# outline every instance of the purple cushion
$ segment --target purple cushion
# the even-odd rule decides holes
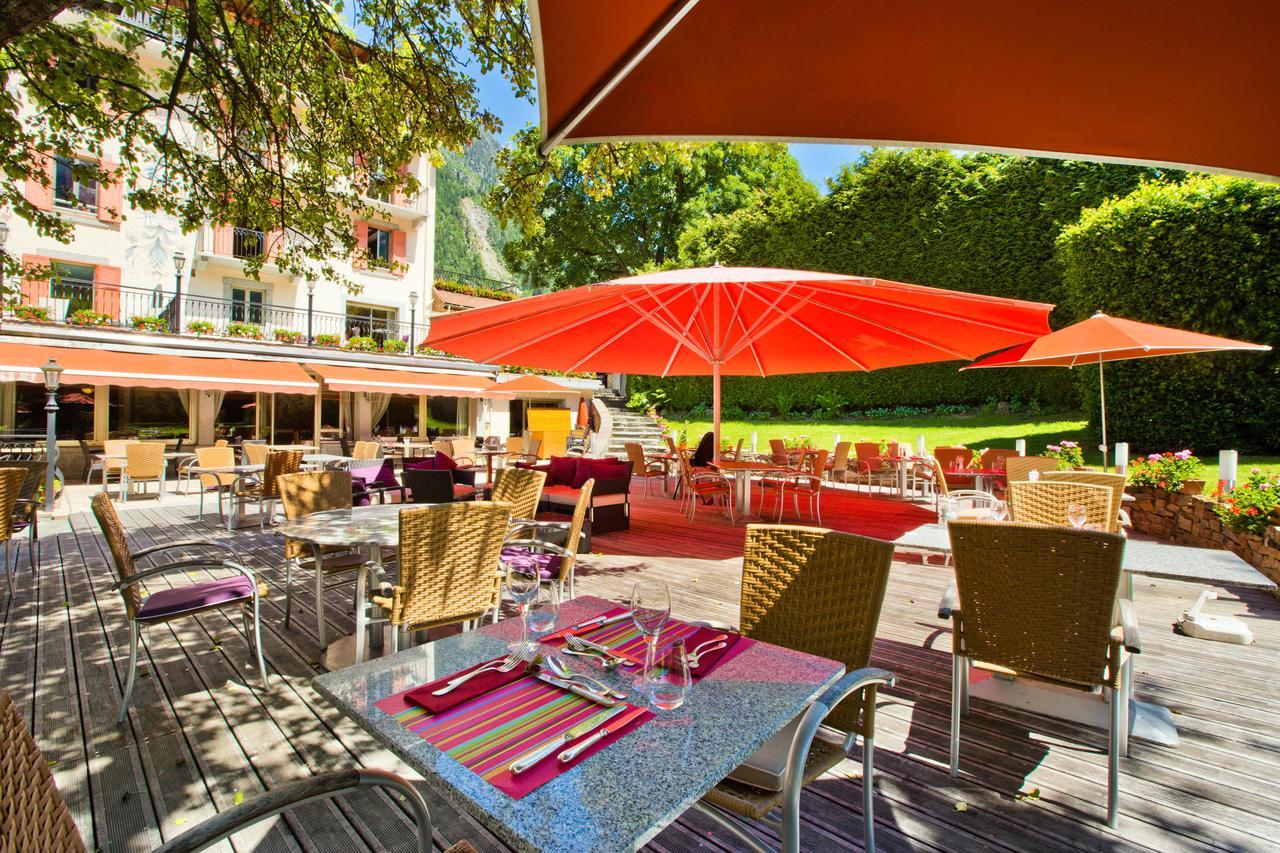
[[[373,481],[374,485],[392,488],[398,488],[400,484],[395,475],[391,460],[384,460]]]
[[[419,461],[405,464],[405,468],[413,470],[435,470],[435,465],[434,458],[428,458]]]
[[[503,547],[501,554],[501,560],[512,566],[521,569],[536,569],[542,579],[547,580],[559,577],[561,559],[559,555],[544,553],[536,553],[519,547]]]
[[[353,506],[368,506],[371,502],[370,496],[366,488],[366,482],[365,478],[353,475],[352,480]]]
[[[596,480],[623,479],[628,478],[631,473],[631,463],[612,460],[590,460],[590,476]]]
[[[432,458],[433,465],[436,470],[452,470],[459,467],[452,457],[438,450]]]
[[[152,594],[136,615],[139,620],[159,620],[216,605],[250,598],[253,593],[253,582],[242,576],[228,578],[171,589],[163,589]]]
[[[583,457],[578,459],[573,479],[570,484],[572,488],[578,489],[582,487],[591,476],[590,469],[593,460]]]
[[[547,479],[547,485],[572,485],[579,461],[578,457],[562,457],[550,456],[549,473]]]

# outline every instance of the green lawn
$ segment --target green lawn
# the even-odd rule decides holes
[[[722,441],[734,442],[743,437],[749,448],[753,431],[757,434],[759,448],[767,448],[769,438],[806,436],[818,446],[833,447],[837,433],[844,440],[894,440],[915,445],[918,436],[924,435],[926,448],[944,445],[963,445],[975,448],[1014,448],[1017,438],[1025,439],[1029,456],[1042,451],[1045,445],[1069,439],[1083,444],[1086,421],[1065,416],[1039,416],[1022,414],[992,414],[938,415],[896,419],[841,421],[787,420],[753,421],[726,421],[722,423]],[[1280,456],[1240,458],[1241,472],[1255,464],[1270,473],[1280,473]],[[1205,457],[1199,475],[1211,485],[1217,482],[1217,453]],[[690,421],[688,425],[689,442],[693,444],[711,425],[709,421]],[[1093,465],[1101,464],[1101,453],[1086,450],[1086,463]],[[672,427],[677,431],[683,426],[682,422],[673,420]]]

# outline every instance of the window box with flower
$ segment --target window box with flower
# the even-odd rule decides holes
[[[1195,477],[1199,464],[1199,459],[1193,455],[1191,450],[1186,449],[1175,452],[1151,453],[1147,457],[1131,460],[1128,467],[1128,484],[1139,486],[1147,486],[1170,491],[1183,491],[1188,494],[1200,494],[1204,486],[1204,481]]]
[[[1065,440],[1055,444],[1046,445],[1044,456],[1058,459],[1058,470],[1070,470],[1084,468],[1083,450],[1077,442]]]

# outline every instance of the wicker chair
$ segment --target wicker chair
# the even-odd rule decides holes
[[[96,471],[100,472],[104,471],[104,462],[102,452],[94,451],[86,440],[81,437],[78,442],[84,461],[84,468],[83,483],[87,485],[91,483],[92,474]]]
[[[381,458],[383,454],[383,449],[381,443],[377,441],[357,441],[353,449],[352,458],[356,460],[371,460]]]
[[[134,442],[126,445],[126,461],[121,477],[121,499],[127,502],[136,485],[142,485],[145,491],[145,483],[153,482],[158,485],[157,500],[162,499],[165,489],[167,463],[164,457],[165,445],[161,442]]]
[[[1042,474],[1041,479],[1050,482],[1059,481],[1104,486],[1112,490],[1112,507],[1115,511],[1115,522],[1105,527],[1108,532],[1121,533],[1124,526],[1129,523],[1128,516],[1123,507],[1126,481],[1126,477],[1122,474],[1093,471],[1048,471]]]
[[[1001,471],[1007,471],[1007,461],[1012,458],[1019,458],[1016,450],[997,448],[990,448],[981,454],[980,461],[981,467],[988,470]]]
[[[1053,525],[1068,525],[1067,508],[1073,504],[1083,505],[1086,510],[1086,524],[1098,525],[1099,530],[1110,531],[1117,526],[1118,514],[1112,503],[1112,489],[1108,486],[1069,482],[1041,480],[1011,482],[1006,495],[1011,521]]]
[[[284,627],[290,627],[293,571],[308,569],[315,573],[317,633],[319,648],[327,648],[324,602],[324,590],[355,580],[349,577],[326,585],[326,577],[359,571],[364,562],[361,550],[340,546],[319,546],[286,537],[284,544],[286,564]],[[292,520],[321,511],[352,508],[352,477],[347,471],[320,471],[282,474],[276,480],[279,497],[286,519]]]
[[[500,556],[512,517],[512,504],[495,502],[464,502],[408,508],[400,511],[399,550],[399,581],[387,594],[371,595],[371,601],[388,613],[384,620],[392,625],[392,652],[399,650],[402,635],[439,626],[455,624],[477,625],[487,611],[496,610],[500,603],[501,575],[499,569]]]
[[[868,666],[893,555],[892,544],[850,534],[808,527],[751,525],[748,529],[744,553],[741,604],[742,631],[748,637],[843,662],[849,671],[799,717],[760,748],[747,761],[703,797],[699,809],[759,850],[758,842],[737,823],[726,818],[720,809],[751,820],[764,820],[774,808],[781,807],[782,850],[800,850],[800,789],[845,759],[858,736],[862,735],[864,846],[874,851],[873,785],[874,723],[878,687],[894,685],[894,675]]]
[[[490,497],[493,502],[510,504],[512,517],[516,519],[533,519],[536,515],[546,477],[546,472],[523,468],[507,468],[497,472]]]
[[[1042,473],[1057,471],[1059,466],[1058,460],[1053,457],[1029,456],[1021,456],[1005,459],[1005,469],[1007,482],[1021,481],[1028,480],[1032,470]]]
[[[258,506],[260,527],[263,531],[274,515],[275,503],[279,496],[277,479],[280,475],[296,473],[300,471],[303,451],[268,451],[263,473],[260,478],[238,480],[237,491],[230,497],[243,503],[256,502]]]
[[[852,442],[842,441],[836,444],[833,456],[826,464],[826,476],[833,482],[838,481],[847,482],[849,455],[852,448]]]
[[[739,438],[736,445],[733,449],[723,449],[719,457],[723,460],[736,460],[741,459],[744,442],[744,438]]]
[[[242,446],[245,464],[253,465],[266,464],[268,456],[272,451],[270,447],[264,442],[250,442],[246,441]]]
[[[855,459],[849,460],[852,473],[846,473],[846,483],[851,478],[855,483],[881,487],[896,482],[896,473],[881,457],[879,444],[874,442],[854,442],[853,447]]]
[[[1127,697],[1132,673],[1131,656],[1142,649],[1130,602],[1116,597],[1122,569],[1124,539],[1116,534],[1065,529],[1061,526],[955,520],[949,528],[957,584],[945,595],[939,615],[953,620],[953,679],[950,748],[951,775],[958,776],[960,719],[967,711],[970,666],[1082,691],[1103,690],[1110,704],[1107,822],[1115,828],[1118,811],[1119,755],[1127,752]]]
[[[52,777],[51,762],[42,754],[23,717],[7,693],[0,691],[0,787],[5,793],[3,824],[6,851],[54,851],[83,853],[86,847],[70,812]],[[275,788],[220,813],[163,844],[156,853],[194,853],[278,813],[318,799],[326,799],[372,787],[380,787],[407,804],[415,821],[419,853],[431,853],[432,829],[427,803],[413,785],[402,778],[382,770],[349,768],[325,772]],[[465,842],[460,842],[445,853],[465,853],[474,849]]]
[[[513,525],[501,553],[503,563],[537,570],[540,578],[544,582],[557,584],[562,601],[567,590],[569,600],[574,597],[574,573],[577,555],[583,536],[583,529],[590,508],[595,481],[589,478],[580,489],[570,523],[530,521]],[[552,539],[556,534],[564,534],[564,544]]]
[[[0,467],[0,536],[3,540],[5,551],[5,572],[10,595],[13,591],[12,575],[16,570],[16,560],[11,559],[12,540],[14,532],[14,516],[22,487],[28,476],[28,469],[20,467]]]
[[[101,475],[103,492],[107,489],[111,475],[115,473],[118,483],[122,477],[126,462],[120,458],[126,456],[126,446],[137,442],[131,439],[109,439],[103,442]]]
[[[970,510],[987,509],[994,505],[997,499],[994,494],[974,489],[952,489],[948,484],[940,462],[935,458],[929,461],[927,468],[920,466],[915,476],[918,482],[926,482],[934,489],[935,503],[935,511],[939,511],[942,498],[949,499],[960,505],[966,505]]]
[[[216,493],[218,501],[218,515],[222,518],[222,497],[237,481],[237,475],[230,473],[220,474],[202,473],[198,475],[199,489],[199,516],[203,516],[204,493],[211,488]],[[235,465],[235,449],[224,445],[196,449],[196,467],[207,468],[229,468]]]
[[[259,619],[260,598],[268,593],[266,585],[258,583],[252,570],[242,564],[235,549],[225,543],[209,540],[188,540],[165,543],[134,551],[130,550],[124,530],[114,506],[106,493],[99,493],[92,499],[92,509],[111,552],[119,581],[112,587],[123,597],[130,628],[130,648],[128,676],[117,720],[124,721],[136,677],[140,628],[229,606],[240,607],[246,638],[254,652],[264,689],[268,686],[267,673],[261,651]],[[188,573],[197,570],[227,570],[234,574],[230,577],[158,591],[144,599],[139,584],[153,577],[170,572]],[[138,569],[136,560],[167,550],[188,550],[194,548],[220,549],[230,555],[230,559],[191,558],[146,569]]]
[[[691,525],[695,522],[697,506],[702,499],[720,503],[726,507],[731,521],[736,523],[734,504],[734,485],[720,470],[702,468],[696,469],[692,466],[688,450],[677,452],[680,480],[681,511],[687,513]],[[687,500],[689,509],[684,509]]]
[[[650,485],[654,479],[662,479],[666,483],[667,469],[658,462],[647,459],[642,445],[637,442],[625,442],[624,447],[628,459],[631,463],[632,477],[639,477],[646,483],[645,490],[646,497],[650,494]]]
[[[39,563],[40,553],[40,545],[38,525],[41,503],[37,502],[36,496],[47,472],[47,462],[41,460],[11,461],[0,462],[0,466],[7,468],[19,468],[25,471],[26,475],[19,488],[12,516],[11,537],[23,532],[27,534],[29,566],[33,571]],[[13,568],[16,573],[18,558],[18,554],[13,554]]]

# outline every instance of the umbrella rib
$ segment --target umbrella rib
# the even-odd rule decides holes
[[[760,328],[755,330],[732,350],[730,354],[726,356],[726,360],[741,351],[742,348],[755,342],[780,324],[793,317],[800,309],[811,303],[814,295],[811,291],[810,293],[800,298],[791,306],[781,313],[775,314]],[[805,327],[812,334],[812,330]]]
[[[697,316],[700,308],[706,297],[706,293],[702,292],[699,296],[683,332],[679,326],[679,318],[675,317],[670,310],[652,295],[655,301],[654,311],[649,313],[648,319],[656,326],[678,341],[682,342],[709,362],[712,358],[704,335],[703,346],[699,347],[697,343],[688,336],[688,327]],[[623,297],[638,311],[644,310],[642,306],[628,294]],[[658,312],[664,313],[669,320],[651,315]]]
[[[745,346],[755,363],[760,376],[762,377],[766,375],[763,365],[753,341],[748,341]],[[746,325],[740,315],[735,314],[735,321],[743,328],[744,340],[747,332]],[[735,353],[741,350],[739,348],[731,351]],[[726,355],[726,360],[731,357]]]
[[[520,311],[514,316],[505,313],[497,319],[469,329],[437,338],[428,335],[428,339],[435,346],[452,340],[522,322],[545,311],[540,305],[534,303],[541,301],[538,296],[529,299],[525,306],[528,310]],[[588,299],[573,303],[566,307],[579,308],[588,306],[600,301],[606,301],[616,296],[616,292],[609,292],[606,288],[602,288],[601,293]],[[562,310],[559,305],[550,310]],[[511,305],[520,304],[517,302],[507,304]]]
[[[710,292],[710,287],[698,291],[697,300],[690,314],[683,327],[683,337],[688,339],[690,328],[695,326],[701,315],[701,310]],[[712,358],[713,343],[703,328],[699,324],[697,331],[702,339],[702,354],[709,362]],[[653,296],[657,308],[667,315],[674,329],[680,326],[680,321],[666,305]],[[649,293],[648,285],[644,285],[645,292]]]
[[[910,311],[950,321],[957,320],[957,315],[953,313],[946,313],[916,305],[909,305],[873,296],[863,292],[852,294],[819,285],[813,285],[816,293],[824,293],[872,303],[900,310]],[[965,321],[982,327],[1004,331],[1023,331],[1019,329],[1012,329],[1008,326],[985,321],[968,314]],[[988,305],[995,304],[991,300],[1008,301],[998,297],[983,297],[979,294],[956,294],[960,296],[973,296],[975,301]],[[835,310],[841,310],[822,302],[818,302],[819,305]]]
[[[783,299],[797,287],[797,282],[792,281],[787,283],[785,288],[781,288],[773,300],[766,305],[759,318],[748,328],[743,322],[744,332],[743,340],[750,342],[756,340],[760,336],[755,333],[757,329],[769,320],[771,313]],[[734,353],[741,351],[741,346],[736,345],[729,350]],[[743,288],[744,301],[748,292],[748,288]],[[752,293],[757,298],[761,298],[756,294]]]
[[[749,340],[747,326],[741,315],[741,307],[748,293],[748,288],[744,287],[740,291],[737,299],[733,304],[733,310],[731,322],[731,327],[735,324],[742,329],[743,335],[742,340],[747,340],[746,347],[751,355],[762,378],[765,374],[761,360],[753,342]],[[730,357],[728,353],[738,352],[742,348],[736,345],[726,346],[723,358],[726,360]],[[727,329],[726,334],[726,343],[728,342],[729,332]]]
[[[678,329],[670,324],[666,319],[656,316],[633,298],[627,294],[622,297],[627,305],[639,314],[648,322],[673,339],[678,343],[682,343],[709,360],[705,353],[699,351],[698,346]]]
[[[672,352],[665,365],[661,374],[663,377],[667,376],[676,358],[683,343],[682,338],[677,338]],[[695,311],[691,313],[685,325],[685,332],[687,335],[688,327],[693,323],[693,318],[701,304],[701,299],[695,307]]]
[[[485,356],[484,361],[492,361],[503,358],[520,349],[540,343],[545,340],[587,323],[598,320],[602,317],[621,310],[626,306],[617,305],[610,308],[606,311],[586,316],[566,325],[548,331],[531,339],[525,339],[504,350],[497,351]]]
[[[855,313],[829,304],[821,301],[814,301],[815,305],[839,315],[891,332],[918,343],[935,348],[940,351],[954,356],[958,359],[967,359],[973,357],[965,353],[960,352],[935,341],[906,331],[897,326],[869,318],[864,315]],[[952,321],[961,321],[960,318],[952,317]]]
[[[870,369],[856,358],[845,351],[824,336],[816,332],[801,320],[793,317],[792,322],[853,364],[860,370],[868,372]]]

